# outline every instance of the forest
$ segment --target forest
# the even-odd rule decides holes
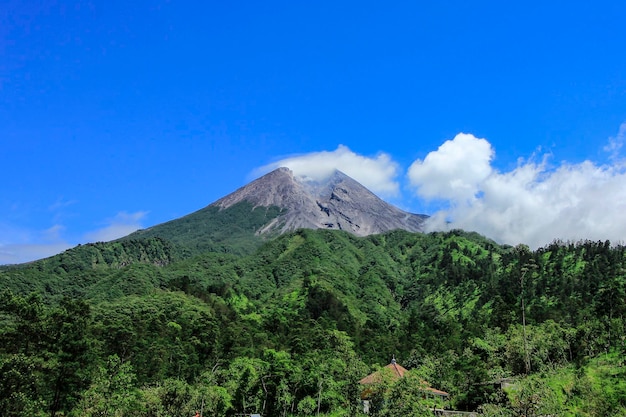
[[[359,238],[340,231],[300,230],[232,251],[225,245],[194,251],[165,238],[146,235],[112,242],[81,245],[56,256],[27,264],[0,267],[0,416],[126,416],[165,417],[202,415],[214,417],[259,414],[266,416],[363,416],[361,379],[388,364],[393,357],[409,371],[410,377],[383,380],[374,389],[370,416],[432,416],[432,402],[423,394],[425,383],[450,394],[440,408],[476,412],[486,416],[626,416],[626,247],[605,241],[555,242],[538,249],[500,245],[475,233],[456,231],[425,234],[399,231]]]

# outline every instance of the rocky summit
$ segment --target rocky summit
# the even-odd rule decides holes
[[[316,181],[303,177],[296,176],[289,168],[281,167],[255,180],[210,205],[223,210],[242,202],[250,203],[255,207],[279,207],[282,213],[257,230],[257,235],[272,232],[283,233],[301,228],[345,230],[358,236],[365,236],[397,229],[401,229],[413,232],[422,232],[423,223],[427,216],[409,213],[383,201],[362,185],[342,172],[337,170],[324,181]]]

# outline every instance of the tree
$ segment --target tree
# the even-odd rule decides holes
[[[525,369],[527,376],[531,371],[531,367],[530,356],[527,345],[526,322],[526,312],[524,288],[524,280],[528,272],[532,277],[533,270],[537,268],[533,259],[529,259],[521,269],[520,283],[521,287],[520,297],[521,299],[522,321],[524,342],[525,364]],[[527,257],[530,249],[524,245],[519,245],[515,248],[520,252],[520,258]]]
[[[262,377],[266,375],[266,371],[268,367],[267,363],[259,359],[244,357],[238,357],[229,364],[228,369],[221,372],[221,376],[224,381],[223,385],[227,390],[232,399],[233,407],[237,413],[261,413],[267,394],[263,388],[262,381]]]
[[[110,356],[106,364],[99,367],[90,387],[84,392],[80,401],[71,414],[77,417],[124,417],[137,415],[143,409],[141,392],[135,385],[135,376],[130,362],[123,362],[116,356]]]
[[[41,395],[43,370],[43,364],[41,359],[21,354],[6,355],[0,358],[0,415],[8,417],[18,417],[26,415],[39,416],[44,416],[45,404]]]
[[[382,377],[373,389],[374,394],[373,403],[373,415],[377,417],[403,417],[407,416],[424,417],[433,415],[432,409],[437,407],[437,401],[433,399],[426,399],[429,395],[428,386],[418,372],[409,371],[405,373],[402,378],[393,378],[388,369],[383,369],[381,373]]]
[[[89,385],[89,377],[93,362],[93,357],[91,347],[91,340],[88,333],[91,326],[90,309],[85,301],[64,298],[58,308],[55,309],[49,317],[47,325],[53,342],[49,350],[50,356],[47,375],[51,392],[50,413],[53,417],[60,411],[69,412],[78,401],[80,392]]]
[[[564,410],[555,393],[540,377],[534,376],[522,378],[510,391],[509,396],[512,410],[514,411],[516,416],[525,417],[562,415]]]
[[[196,410],[202,411],[203,415],[215,417],[224,417],[232,408],[232,397],[226,388],[219,386],[217,381],[216,366],[213,370],[204,372],[198,379],[195,385],[195,392],[191,400]]]

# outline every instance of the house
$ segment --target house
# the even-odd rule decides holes
[[[359,382],[363,387],[361,394],[361,399],[363,402],[363,411],[368,414],[370,405],[370,399],[375,393],[377,388],[376,386],[386,380],[392,382],[404,377],[408,370],[397,363],[394,356],[391,362],[380,370],[373,373],[361,379]],[[442,403],[448,399],[449,395],[447,392],[431,387],[426,381],[422,381],[423,386],[422,390],[425,397],[434,399],[436,403]]]

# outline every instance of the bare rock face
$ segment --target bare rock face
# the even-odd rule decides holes
[[[295,177],[292,171],[287,168],[279,168],[273,171],[215,202],[211,205],[224,209],[243,201],[251,203],[256,207],[278,206],[286,212],[258,230],[258,234],[273,232],[283,233],[300,228],[345,230],[359,236],[381,233],[396,229],[401,229],[413,232],[421,232],[423,223],[427,216],[414,214],[403,211],[383,201],[359,183],[338,170],[325,182],[314,182]]]

